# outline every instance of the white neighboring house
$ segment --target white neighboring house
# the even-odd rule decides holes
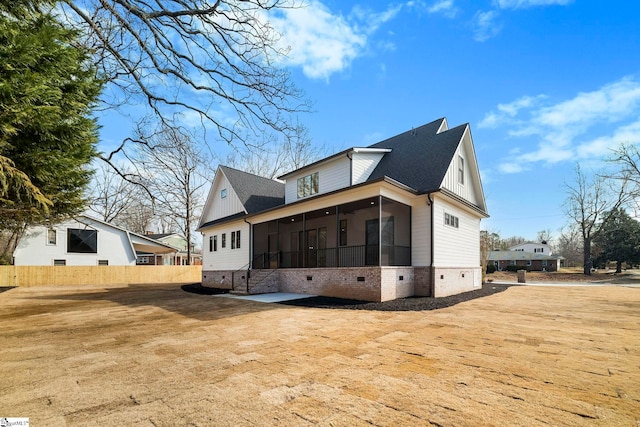
[[[443,118],[367,147],[353,147],[279,177],[282,182],[263,178],[223,166],[217,169],[198,229],[203,233],[203,285],[232,289],[239,293],[293,292],[374,301],[383,301],[415,295],[439,297],[472,290],[481,286],[480,247],[480,221],[488,215],[469,125],[465,124],[449,130],[447,120]]]
[[[15,266],[37,265],[44,266],[58,265],[77,266],[85,266],[106,265],[113,266],[136,265],[137,253],[144,253],[163,254],[174,253],[178,250],[171,246],[96,219],[84,215],[80,215],[49,227],[43,225],[30,227],[21,238],[13,255]]]
[[[513,246],[508,249],[510,251],[514,251],[532,253],[537,253],[549,256],[553,254],[550,246],[544,241],[539,243],[533,242],[527,242]]]

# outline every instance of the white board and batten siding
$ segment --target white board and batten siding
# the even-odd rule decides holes
[[[341,189],[349,186],[351,177],[350,172],[350,160],[345,153],[344,157],[340,157],[326,163],[320,164],[315,168],[309,168],[297,173],[286,177],[285,190],[285,204],[293,203],[299,200],[297,192],[297,180],[308,175],[318,172],[318,180],[319,186],[318,193],[307,197],[311,197]]]
[[[230,216],[244,211],[244,207],[229,182],[227,178],[222,171],[218,169],[209,195],[204,210],[206,216],[201,219],[201,223],[205,223]],[[226,197],[222,197],[223,190],[226,190]]]
[[[435,197],[434,202],[434,267],[480,267],[480,219],[461,208],[441,197]],[[458,218],[458,228],[445,224],[445,214],[453,215]]]
[[[470,134],[467,128],[446,173],[441,186],[473,204],[479,205],[480,184],[478,180],[478,171],[474,168],[476,160],[473,152]],[[463,171],[463,182],[460,183],[459,158],[463,159],[464,166]]]
[[[203,270],[237,270],[246,267],[249,262],[250,244],[250,229],[248,224],[242,220],[224,223],[210,228],[203,232]],[[231,237],[233,232],[240,230],[240,249],[236,248],[232,249]],[[210,250],[210,237],[217,236],[217,251]],[[222,246],[222,234],[226,234],[226,244],[224,248]]]

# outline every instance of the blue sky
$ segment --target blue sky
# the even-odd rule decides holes
[[[598,167],[608,150],[622,142],[637,142],[640,138],[640,32],[637,27],[640,2],[629,0],[596,1],[570,0],[434,0],[399,2],[308,1],[306,7],[276,14],[273,21],[291,50],[286,62],[294,81],[314,103],[314,112],[300,117],[314,144],[332,152],[354,146],[368,145],[444,116],[451,127],[470,122],[490,216],[483,226],[506,237],[516,235],[534,240],[537,231],[551,229],[554,233],[568,222],[562,211],[565,182],[571,182],[576,161],[587,167]],[[116,130],[104,120],[102,133],[105,143],[116,138]]]

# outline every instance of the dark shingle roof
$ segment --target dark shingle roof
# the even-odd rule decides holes
[[[415,190],[419,193],[434,191],[439,189],[457,148],[467,127],[467,123],[443,132],[437,133],[444,119],[439,119],[435,121],[411,130],[370,146],[372,148],[389,148],[393,151],[385,155],[367,180],[373,181],[387,176]]]
[[[259,212],[265,210],[284,204],[285,184],[271,179],[265,178],[225,166],[219,166],[224,173],[244,207],[248,214]]]

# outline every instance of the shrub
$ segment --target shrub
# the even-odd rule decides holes
[[[530,266],[514,265],[510,265],[506,267],[506,271],[515,272],[519,270],[522,270],[531,271],[531,267]]]
[[[486,266],[486,273],[489,274],[493,273],[497,270],[496,269],[495,265],[491,264]]]

